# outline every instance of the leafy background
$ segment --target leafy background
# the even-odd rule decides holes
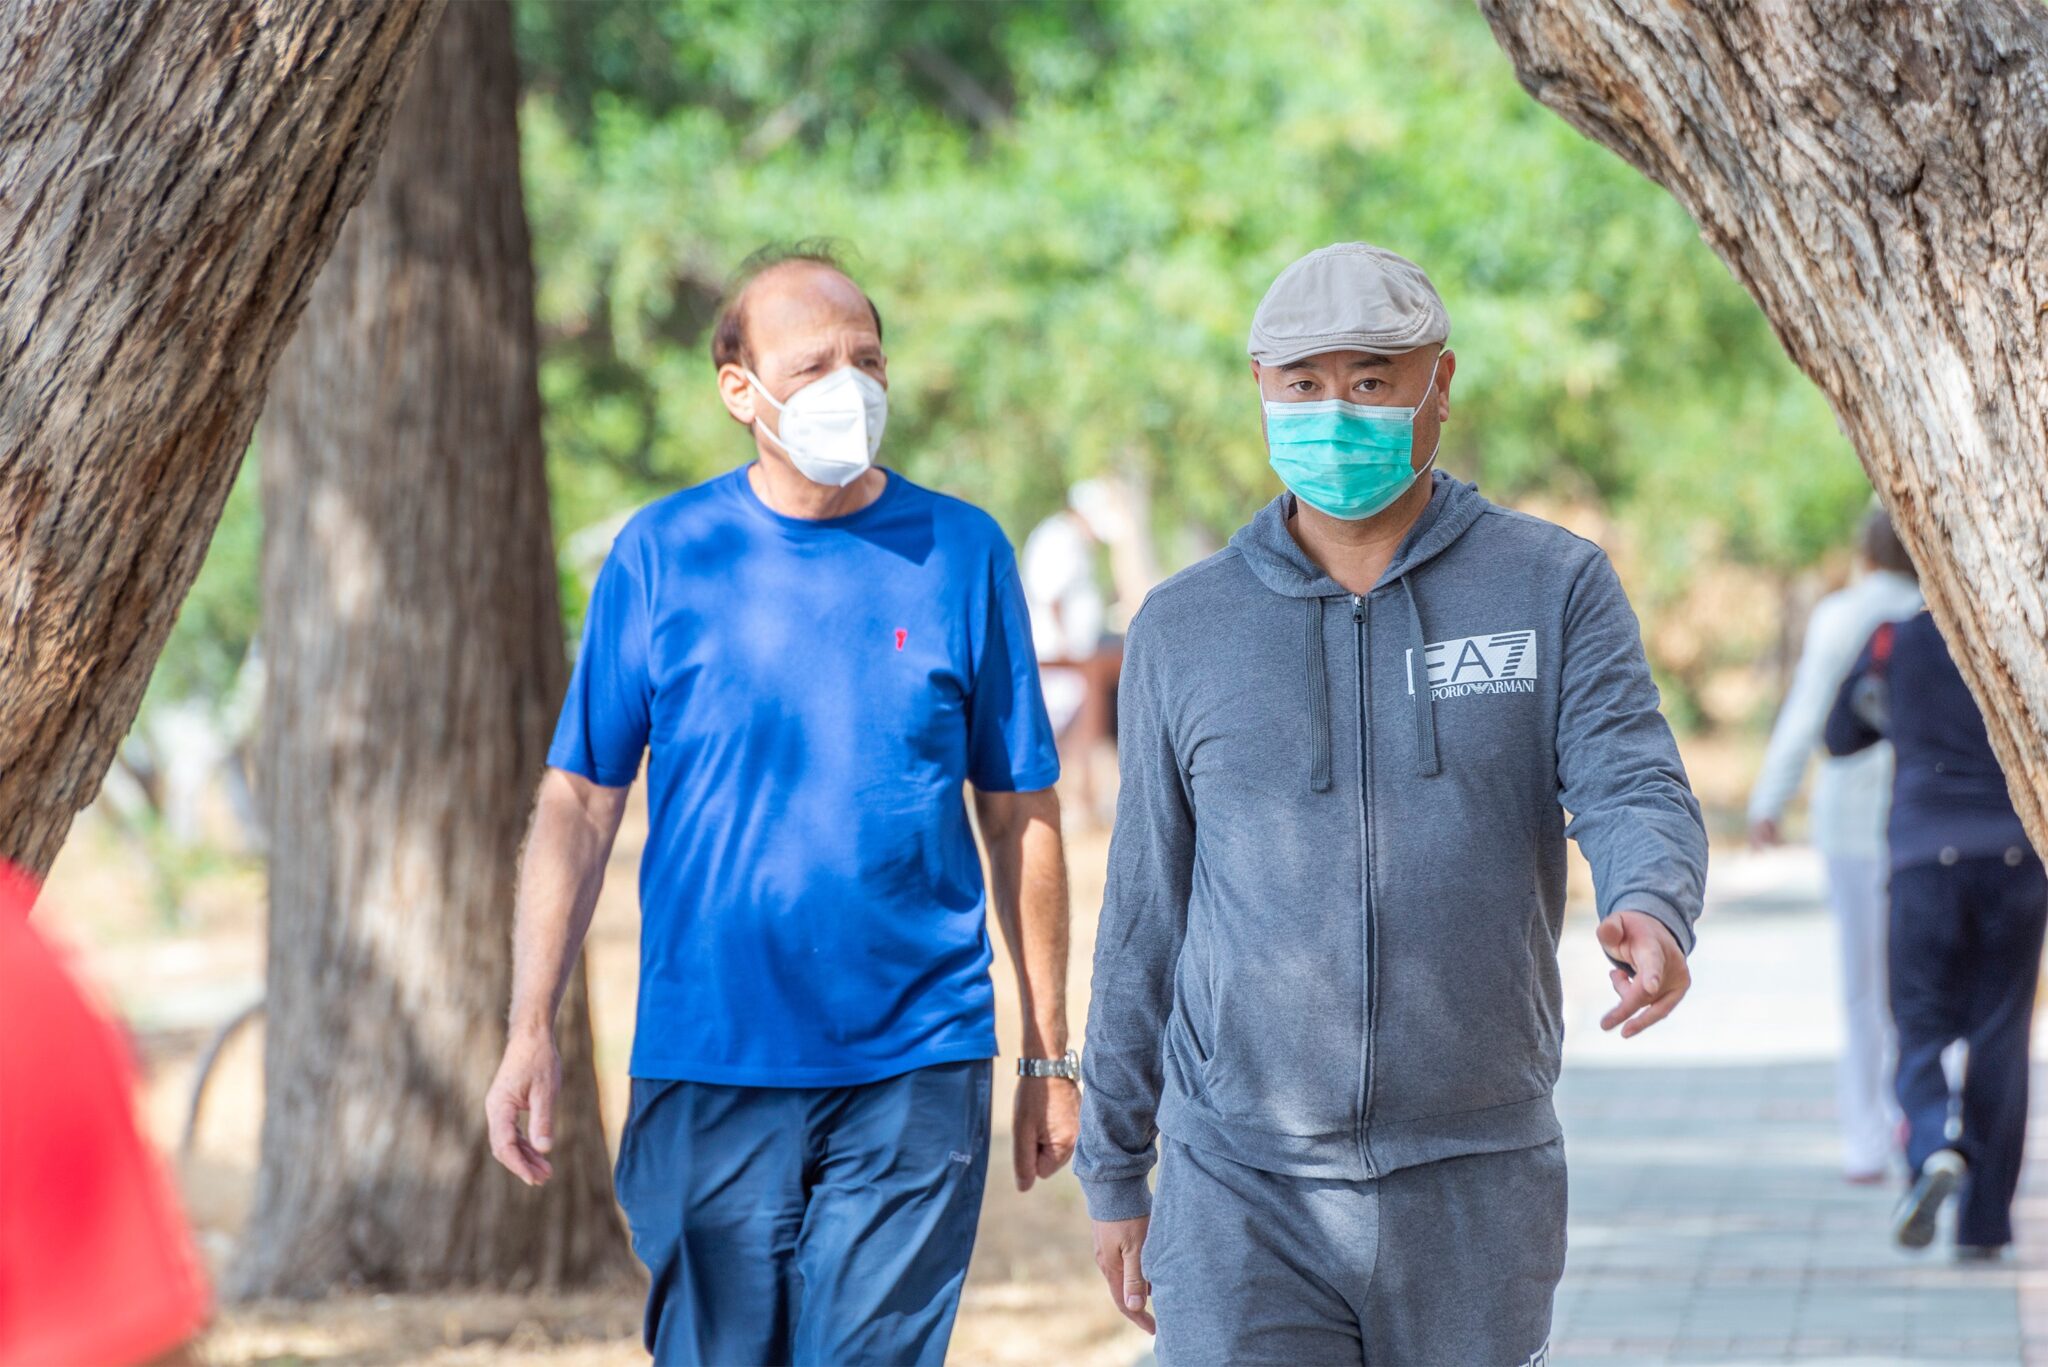
[[[1144,483],[1167,569],[1216,546],[1273,492],[1242,343],[1252,308],[1281,266],[1331,240],[1370,239],[1424,263],[1446,299],[1460,364],[1441,464],[1501,500],[1572,511],[1618,550],[1676,718],[1690,726],[1759,721],[1767,689],[1713,706],[1713,671],[1783,649],[1797,584],[1832,566],[1869,490],[1823,399],[1785,358],[1762,317],[1669,197],[1529,99],[1471,6],[1444,0],[1365,5],[1153,0],[519,2],[525,175],[538,274],[547,440],[558,536],[564,541],[632,507],[732,466],[749,453],[713,391],[707,332],[727,273],[764,241],[834,237],[883,311],[892,367],[891,464],[989,508],[1017,540],[1081,477],[1113,470]],[[155,682],[152,699],[222,691],[256,625],[254,465],[245,472]],[[581,617],[586,552],[564,555],[566,629]]]

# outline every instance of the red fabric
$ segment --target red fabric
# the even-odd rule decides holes
[[[73,984],[59,958],[28,921],[37,886],[17,871],[0,862],[0,1367],[136,1363],[169,1351],[197,1333],[209,1311],[209,1292],[167,1176],[136,1126],[131,1107],[133,1072],[122,1037]]]

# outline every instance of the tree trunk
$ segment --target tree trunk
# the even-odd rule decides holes
[[[1826,393],[1918,568],[1930,607],[1978,701],[2034,846],[2048,853],[2048,208],[2048,9],[2030,0],[1807,0],[1706,0],[1681,6],[1654,0],[1479,0],[1481,9],[1530,93],[1673,193],[1701,225],[1703,236],[1759,302],[1789,354]]]
[[[76,812],[94,797],[203,555],[255,422],[270,374],[346,212],[361,195],[401,86],[423,46],[440,0],[0,0],[0,855],[39,875],[48,870]]]
[[[566,678],[539,418],[529,237],[521,195],[511,14],[504,0],[450,5],[394,123],[373,183],[342,235],[281,366],[262,433],[265,634],[269,669],[261,771],[272,824],[265,1116],[257,1200],[232,1283],[237,1294],[312,1296],[344,1284],[403,1289],[577,1284],[612,1276],[630,1265],[610,1186],[581,981],[560,1020],[564,1070],[552,1183],[530,1191],[494,1164],[486,1142],[482,1101],[505,1041],[515,854]]]

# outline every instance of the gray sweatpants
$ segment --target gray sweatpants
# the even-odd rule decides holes
[[[1369,1367],[1515,1367],[1543,1363],[1566,1246],[1566,1169],[1562,1139],[1533,1148],[1451,1158],[1359,1182],[1291,1177],[1244,1167],[1162,1137],[1153,1212],[1140,1264],[1152,1287],[1160,1367],[1198,1367],[1202,1364],[1365,1364]]]

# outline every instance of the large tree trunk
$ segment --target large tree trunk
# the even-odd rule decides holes
[[[237,1294],[315,1295],[337,1286],[568,1285],[616,1274],[630,1264],[611,1195],[583,992],[573,992],[560,1022],[564,1070],[552,1183],[530,1191],[496,1166],[487,1149],[482,1100],[505,1041],[515,856],[566,676],[541,440],[529,240],[520,187],[511,16],[504,0],[469,0],[449,7],[397,116],[371,188],[345,229],[281,366],[261,435],[268,688],[260,770],[272,826],[265,1116],[257,1200],[233,1281]]]
[[[0,0],[0,855],[40,875],[51,864],[77,810],[91,800],[137,709],[150,672],[206,548],[260,408],[269,376],[344,216],[363,191],[396,97],[427,36],[440,0]]]
[[[2048,9],[2033,0],[1771,0],[1706,0],[1681,6],[1654,0],[1480,0],[1480,7],[1528,91],[1674,194],[1702,226],[1703,236],[1760,303],[1789,354],[1826,393],[1918,567],[1931,609],[1978,701],[2035,847],[2048,854],[2048,196]]]

